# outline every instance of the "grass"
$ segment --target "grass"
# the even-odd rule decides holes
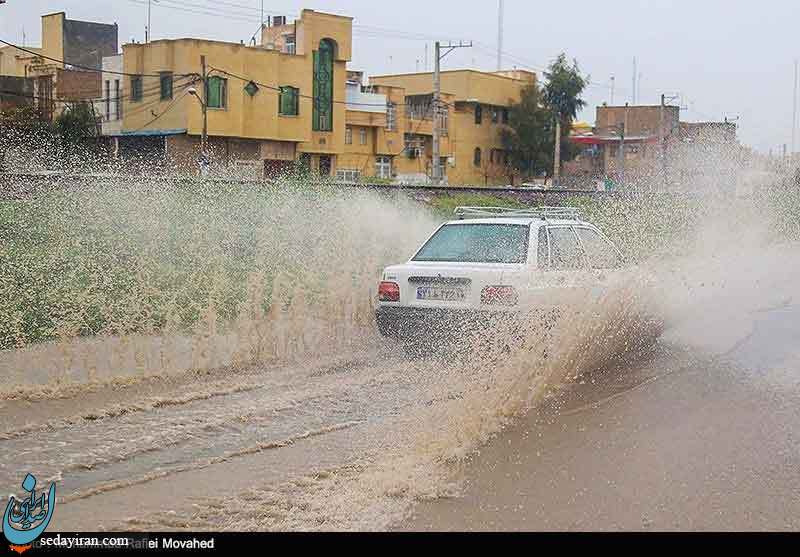
[[[491,207],[495,206],[504,207],[524,208],[524,204],[514,199],[488,194],[464,193],[455,193],[449,194],[439,195],[431,199],[430,205],[436,213],[444,217],[452,217],[453,213],[458,206]]]
[[[44,194],[30,199],[0,203],[0,348],[13,348],[49,340],[98,335],[117,335],[191,329],[212,316],[221,325],[247,315],[263,314],[271,308],[277,291],[282,304],[290,304],[297,293],[323,313],[331,297],[369,299],[369,290],[382,266],[406,256],[421,239],[411,231],[398,238],[397,229],[425,216],[407,200],[382,200],[367,191],[337,191],[311,187],[268,190],[249,185],[214,182],[204,187],[169,186],[102,188]]]

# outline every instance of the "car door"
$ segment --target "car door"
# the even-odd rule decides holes
[[[547,244],[545,257],[545,248],[540,246],[539,258],[540,272],[548,298],[552,299],[559,306],[572,303],[584,294],[587,284],[586,278],[587,266],[586,258],[577,235],[573,227],[569,225],[549,225],[545,227]]]
[[[589,268],[589,275],[593,283],[592,288],[593,292],[604,291],[622,279],[622,269],[624,265],[624,260],[621,254],[614,244],[594,228],[586,226],[579,226],[575,228]]]

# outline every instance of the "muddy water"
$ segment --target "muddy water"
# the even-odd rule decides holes
[[[467,483],[460,497],[419,505],[411,518],[397,526],[405,530],[797,530],[800,526],[800,453],[797,434],[800,423],[800,252],[795,245],[684,262],[662,299],[667,322],[656,348],[647,359],[595,370],[535,409],[485,447],[463,472]]]
[[[767,309],[753,316],[753,329],[716,356],[697,357],[697,351],[666,345],[651,360],[595,374],[594,381],[572,386],[549,405],[537,409],[495,441],[489,444],[464,472],[469,481],[460,498],[420,504],[412,518],[398,526],[408,530],[797,530],[800,526],[800,455],[796,433],[800,424],[800,305]]]
[[[417,501],[458,493],[459,471],[473,452],[531,405],[535,405],[566,380],[625,348],[621,344],[594,342],[606,330],[632,333],[644,323],[630,297],[616,293],[598,300],[582,314],[565,315],[549,337],[533,330],[525,344],[509,355],[487,349],[424,359],[408,359],[402,351],[365,331],[358,348],[327,359],[316,357],[297,363],[146,378],[136,382],[68,390],[57,396],[25,396],[4,400],[0,412],[0,484],[15,485],[21,463],[59,486],[59,510],[52,526],[56,529],[134,528],[291,529],[383,529],[405,517]],[[235,510],[217,511],[232,500]]]
[[[66,335],[63,342],[9,353],[27,366],[22,374],[13,360],[0,363],[17,374],[0,397],[0,485],[17,486],[21,475],[31,470],[43,481],[58,481],[59,503],[52,530],[138,529],[337,530],[401,527],[563,527],[631,525],[630,515],[604,508],[608,522],[575,521],[574,508],[588,514],[599,505],[581,506],[581,499],[601,480],[619,486],[645,469],[663,476],[689,462],[694,473],[705,473],[703,449],[716,431],[703,424],[743,423],[726,419],[737,402],[763,410],[767,401],[738,391],[728,397],[726,385],[747,383],[756,376],[730,374],[722,357],[745,349],[756,328],[754,316],[793,307],[800,276],[796,246],[725,253],[716,248],[683,261],[662,261],[650,270],[659,280],[645,289],[638,280],[566,305],[556,328],[545,333],[533,326],[509,353],[488,349],[416,360],[378,338],[369,323],[371,291],[379,263],[388,256],[375,247],[391,244],[393,238],[374,238],[375,228],[356,229],[354,223],[371,222],[350,214],[347,199],[341,201],[342,230],[359,232],[320,246],[298,232],[278,241],[263,234],[264,261],[271,261],[278,246],[283,267],[309,256],[304,267],[270,284],[274,302],[263,316],[266,279],[255,273],[241,310],[227,327],[218,327],[216,290],[209,294],[209,311],[195,324],[196,336],[170,341],[140,334],[140,350],[125,350],[125,359],[83,359],[84,343]],[[784,392],[794,393],[792,334],[771,336],[780,340],[748,357],[783,365]],[[532,512],[518,496],[546,492],[572,501],[561,509],[563,519],[531,523]],[[796,469],[789,445],[777,444],[782,460],[742,462],[742,466]],[[339,245],[347,246],[343,276],[317,276]],[[675,432],[663,426],[677,415],[685,424],[693,414],[699,416],[693,427]],[[571,448],[548,468],[536,460],[556,447]],[[622,489],[630,510],[645,484],[629,483]],[[707,397],[713,397],[723,420],[698,411]],[[117,356],[115,328],[90,343],[107,343]],[[554,474],[585,481],[581,490],[565,486]],[[674,475],[662,484],[666,493],[674,480],[696,487],[687,476]],[[138,316],[138,291],[130,292],[131,318]],[[510,514],[472,514],[461,504]],[[791,421],[785,399],[780,399],[778,419]],[[776,424],[755,413],[747,417],[750,423]],[[720,437],[734,447],[735,431],[728,429]],[[697,377],[699,382],[669,383],[679,377]],[[315,290],[332,294],[331,299],[314,299]],[[399,229],[404,215],[388,212]],[[642,446],[646,455],[624,460]],[[307,286],[296,277],[321,279]],[[750,429],[749,443],[764,430]],[[612,438],[592,437],[598,431],[611,433]],[[220,218],[220,231],[234,226]],[[678,502],[662,503],[679,512]],[[696,427],[707,435],[690,437]],[[539,429],[537,418],[553,429]],[[710,462],[729,463],[726,455]],[[635,444],[613,445],[622,438]],[[615,412],[632,401],[628,412]],[[216,287],[229,283],[222,275]]]

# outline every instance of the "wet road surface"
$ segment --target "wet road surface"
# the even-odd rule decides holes
[[[800,306],[790,305],[752,313],[752,330],[726,348],[719,344],[704,357],[690,356],[699,352],[666,347],[636,369],[609,370],[594,376],[594,384],[575,385],[489,444],[465,471],[467,486],[461,498],[421,504],[401,529],[468,530],[798,530],[800,521]]]

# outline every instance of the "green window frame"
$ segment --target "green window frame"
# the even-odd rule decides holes
[[[223,109],[227,108],[227,79],[217,76],[212,76],[207,79],[206,88],[206,104],[208,108],[217,109]]]
[[[160,72],[160,97],[162,101],[167,100],[172,100],[173,96],[173,72]]]
[[[131,91],[130,98],[131,102],[138,102],[142,100],[143,90],[142,76],[132,76],[131,79]]]
[[[333,98],[334,64],[335,44],[329,39],[323,39],[319,45],[319,49],[313,53],[313,104],[312,127],[313,131],[333,131]]]
[[[299,115],[299,89],[291,86],[281,86],[279,96],[279,115],[284,116],[295,116]]]

